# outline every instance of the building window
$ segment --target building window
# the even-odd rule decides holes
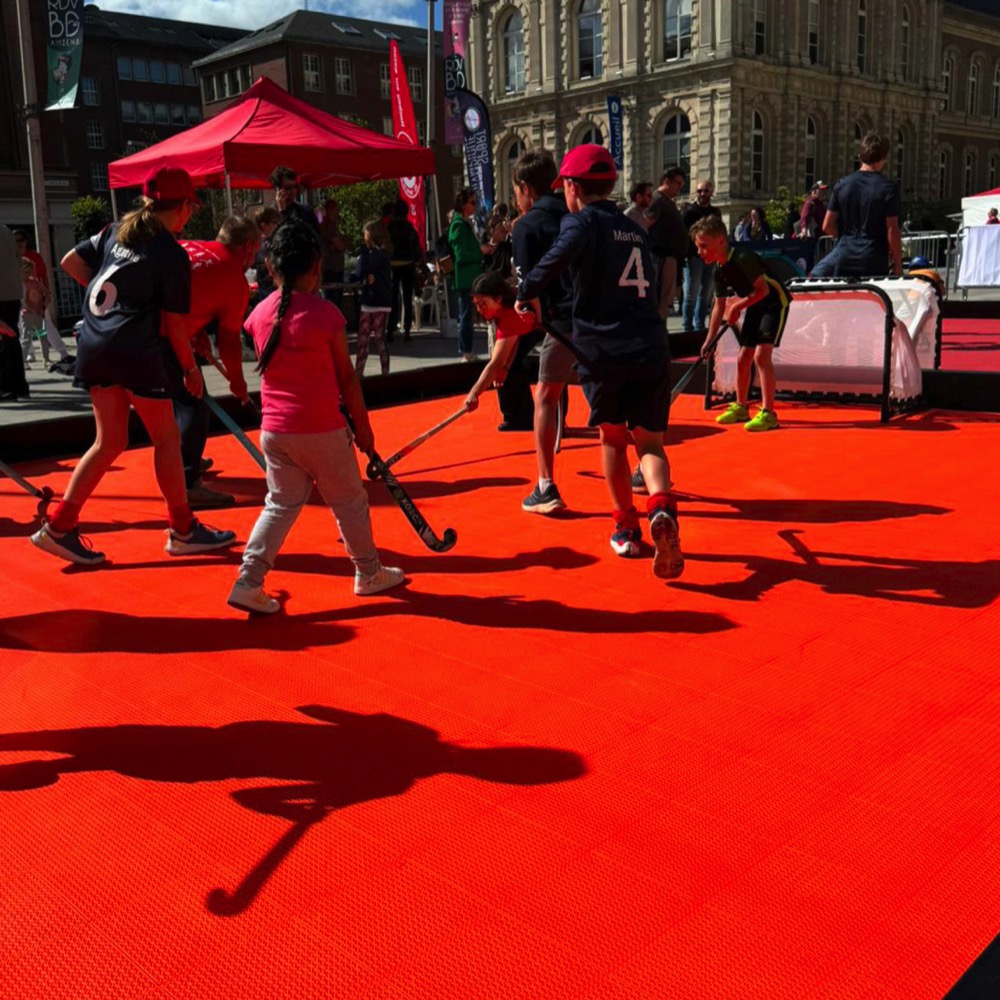
[[[169,124],[169,110],[167,104],[158,102],[154,106],[154,119],[157,124]]]
[[[197,78],[193,69],[189,66],[182,66],[182,73],[183,85],[188,86],[195,86],[197,83]]]
[[[354,90],[353,70],[351,60],[346,58],[335,58],[336,94],[347,95],[354,95]]]
[[[181,85],[182,81],[182,73],[180,65],[173,62],[171,62],[166,65],[168,83],[172,85]]]
[[[380,91],[382,99],[386,100],[391,99],[391,83],[390,68],[388,63],[382,63],[380,66]]]
[[[153,119],[153,111],[151,102],[141,101],[137,103],[137,118],[140,123],[152,123]]]
[[[688,192],[690,183],[691,149],[691,126],[688,117],[681,113],[675,113],[667,120],[664,131],[662,151],[663,155],[663,163],[666,168],[677,166],[685,172],[685,184],[682,192]]]
[[[755,110],[752,114],[751,143],[751,187],[755,192],[763,190],[764,186],[764,128],[762,116]]]
[[[938,200],[945,200],[950,192],[950,158],[948,150],[942,149],[939,154],[938,173]]]
[[[102,163],[92,163],[90,165],[90,177],[91,187],[94,192],[104,192],[108,191],[108,178],[107,165]]]
[[[987,186],[988,190],[994,190],[998,185],[998,176],[1000,176],[1000,157],[996,154],[992,154],[989,159],[988,166],[988,182]]]
[[[132,80],[131,60],[127,57],[123,57],[119,56],[116,61],[117,76],[119,80]]]
[[[206,75],[201,79],[203,99],[207,104],[213,102],[217,99],[215,87],[215,79],[213,75]]]
[[[595,126],[591,125],[582,133],[577,144],[590,144],[603,145],[603,137],[600,129]]]
[[[860,169],[861,163],[859,157],[859,150],[860,144],[864,135],[864,129],[861,123],[855,123],[854,129],[855,149],[852,169],[856,171]]]
[[[692,41],[692,0],[665,0],[664,17],[664,61],[690,56]]]
[[[149,65],[148,60],[136,58],[132,60],[132,69],[133,79],[137,81],[144,82],[149,81]]]
[[[82,77],[81,81],[82,101],[85,106],[100,106],[100,93],[98,81],[92,77]]]
[[[948,55],[944,59],[942,65],[942,88],[944,92],[944,110],[948,111],[952,110],[953,102],[954,56]]]
[[[322,69],[320,56],[315,54],[303,54],[303,65],[304,87],[305,91],[318,92],[323,92]],[[338,64],[342,60],[337,60]]]
[[[412,101],[424,101],[423,74],[423,70],[419,67],[411,67],[407,69],[407,79],[409,84]]]
[[[817,129],[813,117],[807,117],[806,121],[804,157],[805,173],[805,181],[804,190],[810,191],[816,179],[817,139]]]
[[[971,151],[967,151],[964,158],[963,183],[963,196],[972,196],[975,192],[976,154]]]
[[[229,96],[236,96],[242,92],[241,79],[241,72],[239,67],[227,70],[228,86],[227,88]]]
[[[170,104],[170,116],[171,124],[175,126],[183,126],[186,124],[185,119],[185,110],[183,105],[175,104]]]
[[[383,132],[386,136],[390,136],[394,137],[395,134],[392,115],[388,116],[383,116],[383,120],[382,124],[383,128]]]
[[[893,162],[893,173],[901,191],[903,189],[905,158],[905,140],[903,130],[897,129],[895,133],[895,138]]]
[[[810,64],[815,65],[819,64],[820,30],[820,0],[809,0],[808,5],[807,39],[808,57]]]
[[[765,55],[767,50],[766,11],[766,0],[754,0],[753,5],[753,50],[755,55]]]
[[[87,148],[91,150],[99,150],[105,148],[105,139],[103,122],[99,120],[88,120],[86,123],[86,140]]]
[[[200,123],[202,120],[202,115],[201,108],[196,105],[186,105],[186,116],[188,125],[194,125]]]
[[[899,76],[904,80],[909,79],[910,53],[911,37],[910,16],[908,7],[904,5],[902,9],[901,16],[899,62]]]
[[[602,16],[600,0],[582,0],[579,7],[578,22],[578,74],[580,79],[593,79],[602,77],[603,53]]]
[[[150,76],[151,82],[165,84],[167,77],[165,64],[161,61],[153,59],[150,63]]]
[[[423,117],[417,119],[417,139],[419,145],[426,145],[426,123]]]
[[[136,122],[136,105],[134,101],[130,100],[121,100],[121,116],[123,122]]]
[[[992,119],[1000,119],[1000,60],[996,66],[993,80],[992,95]]]
[[[515,10],[508,18],[504,26],[502,37],[503,65],[503,88],[505,94],[523,93],[525,89],[525,61],[523,27],[523,20],[521,14]]]
[[[969,66],[967,85],[966,113],[969,115],[974,115],[978,113],[979,96],[979,81],[980,75],[978,62],[973,59]]]
[[[857,69],[863,73],[867,71],[867,49],[868,35],[867,0],[859,0],[857,19]]]

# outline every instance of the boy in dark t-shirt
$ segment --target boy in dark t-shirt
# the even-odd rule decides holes
[[[653,264],[646,234],[608,199],[618,175],[610,151],[593,143],[572,149],[562,160],[556,184],[564,188],[568,210],[553,246],[520,282],[517,297],[523,304],[536,298],[546,286],[568,271],[572,281],[572,342],[582,386],[591,410],[589,424],[600,428],[604,472],[614,508],[615,527],[610,544],[617,555],[632,557],[640,553],[641,529],[633,499],[627,451],[630,430],[648,488],[647,510],[655,549],[653,573],[664,580],[678,577],[684,571],[669,466],[662,444],[670,406],[669,352],[665,326],[656,304]]]
[[[741,246],[729,247],[725,225],[720,218],[709,216],[696,223],[690,230],[699,255],[706,264],[716,264],[715,297],[703,354],[724,320],[735,327],[741,313],[746,313],[737,334],[740,346],[737,375],[737,399],[716,419],[719,424],[743,423],[746,430],[754,432],[777,429],[779,425],[774,411],[775,383],[772,353],[780,340],[787,317],[789,299],[781,283],[768,275],[760,258],[750,250]],[[748,404],[752,365],[755,361],[760,375],[763,408],[750,420]]]

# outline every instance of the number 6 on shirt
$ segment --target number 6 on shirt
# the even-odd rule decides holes
[[[645,279],[641,249],[640,247],[634,247],[618,280],[618,287],[635,287],[639,298],[645,298],[650,282]],[[634,273],[635,277],[630,276]]]

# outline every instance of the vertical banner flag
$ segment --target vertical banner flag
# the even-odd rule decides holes
[[[492,139],[488,112],[482,100],[471,91],[459,89],[456,94],[460,110],[464,137],[464,148],[470,184],[478,196],[478,213],[484,225],[494,205],[494,182],[492,156]]]
[[[624,167],[624,155],[622,109],[621,99],[617,96],[608,96],[607,100],[609,120],[609,148],[618,171],[622,171]]]
[[[45,110],[63,110],[75,107],[82,61],[83,25],[82,12],[84,0],[46,0],[48,28],[47,35],[47,99]]]
[[[407,77],[398,44],[395,40],[390,40],[390,77],[394,135],[398,140],[418,145],[418,130]],[[426,210],[423,176],[399,178],[399,186],[402,199],[406,201],[409,207],[408,217],[420,237],[421,249],[426,251]]]
[[[471,0],[444,0],[443,20],[444,54],[445,141],[452,146],[463,143],[464,136],[460,110],[457,98],[457,91],[467,89],[469,85],[466,56],[468,48],[469,25],[471,14]]]

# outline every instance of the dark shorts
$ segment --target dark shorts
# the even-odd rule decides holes
[[[143,363],[134,363],[127,357],[106,354],[96,357],[89,355],[83,342],[78,347],[78,358],[83,357],[83,363],[76,367],[74,386],[88,391],[93,388],[121,388],[140,398],[172,400],[186,393],[183,372],[168,340],[164,337],[161,356]]]
[[[788,310],[769,308],[765,310],[757,310],[753,306],[746,312],[737,337],[740,346],[744,348],[754,348],[761,345],[778,346],[786,323]]]
[[[584,393],[591,410],[588,426],[595,427],[604,424],[625,424],[630,430],[637,427],[654,432],[661,432],[666,429],[669,416],[671,388],[669,356],[636,364],[616,363],[603,363],[598,374],[584,373],[581,380]]]

